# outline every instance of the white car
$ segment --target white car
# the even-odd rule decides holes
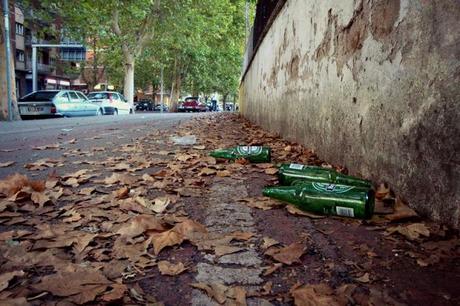
[[[101,108],[104,115],[113,115],[130,114],[134,113],[133,108],[127,101],[125,97],[119,93],[115,92],[107,91],[100,91],[98,92],[92,92],[88,94],[88,98],[90,102],[100,106],[100,110]]]

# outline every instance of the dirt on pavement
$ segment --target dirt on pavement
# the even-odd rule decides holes
[[[460,280],[460,240],[457,232],[414,215],[395,212],[368,220],[307,216],[283,203],[261,197],[263,186],[277,184],[276,166],[283,161],[330,167],[346,173],[345,168],[322,161],[313,151],[269,133],[232,114],[222,114],[189,120],[174,128],[147,131],[134,138],[117,135],[116,147],[95,137],[91,140],[65,138],[39,147],[37,151],[48,154],[26,164],[20,175],[0,178],[0,305],[7,305],[127,304],[180,305],[459,305],[458,284]],[[273,151],[272,163],[251,164],[244,160],[234,162],[214,159],[208,155],[211,150],[245,144],[270,146]],[[175,144],[171,136],[196,136],[196,144],[184,146]],[[391,195],[404,212],[410,211],[395,195]],[[375,181],[378,192],[392,193]],[[0,152],[0,166],[9,167]],[[85,142],[84,149],[75,147],[75,142]],[[14,157],[11,152],[4,152],[10,160]]]

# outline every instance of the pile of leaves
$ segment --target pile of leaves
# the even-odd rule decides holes
[[[141,288],[138,282],[157,271],[163,276],[174,277],[183,273],[194,273],[193,261],[163,260],[160,255],[167,249],[173,250],[186,243],[192,244],[196,250],[219,257],[245,250],[240,242],[259,241],[261,250],[270,264],[264,270],[263,276],[268,276],[285,267],[298,265],[306,251],[306,240],[284,245],[269,237],[258,237],[257,233],[239,232],[224,234],[209,233],[206,227],[187,213],[186,199],[204,199],[213,180],[223,178],[239,180],[262,175],[274,185],[277,181],[277,162],[294,162],[331,168],[346,173],[346,169],[328,164],[320,159],[313,151],[282,139],[277,135],[266,132],[235,116],[214,116],[188,121],[175,131],[153,131],[118,148],[96,147],[86,151],[72,147],[76,141],[37,147],[36,150],[62,150],[62,159],[41,159],[23,166],[29,175],[16,174],[0,180],[0,304],[23,304],[65,300],[76,304],[135,303],[141,304],[157,302],[155,298]],[[384,184],[376,189],[382,215],[369,221],[345,220],[383,231],[385,239],[403,238],[420,244],[431,253],[412,251],[409,255],[421,266],[433,265],[444,257],[454,256],[460,244],[458,238],[447,241],[426,241],[434,232],[439,236],[445,228],[428,226]],[[341,305],[358,299],[352,296],[360,295],[358,285],[349,284],[334,288],[327,284],[312,285],[299,283],[290,289],[286,301],[294,301],[296,305]],[[271,282],[267,282],[260,290],[250,291],[238,286],[231,287],[220,284],[195,283],[190,285],[204,292],[219,303],[245,305],[247,296],[267,296],[274,299]],[[251,164],[244,160],[233,162],[218,160],[208,156],[210,150],[248,144],[271,146],[273,153],[273,163]],[[248,198],[235,199],[253,208],[263,210],[284,209],[293,216],[310,218],[314,220],[323,218],[271,199],[257,196]],[[188,146],[176,146],[170,137],[190,136],[196,135],[198,143]],[[381,292],[372,290],[366,293],[368,300],[375,304],[392,299]],[[370,274],[355,277],[358,283],[369,283]],[[42,179],[32,180],[30,174],[49,172]],[[70,167],[77,167],[76,172],[64,173]],[[230,130],[231,126],[239,126],[242,130]],[[392,223],[407,219],[409,223]]]

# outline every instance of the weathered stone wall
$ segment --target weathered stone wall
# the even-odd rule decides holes
[[[352,174],[359,174],[378,181],[387,181],[413,207],[420,213],[459,228],[460,206],[460,115],[460,0],[425,0],[288,0],[265,37],[243,79],[241,86],[242,113],[251,120],[290,139],[298,141],[316,150],[324,159],[347,166]]]

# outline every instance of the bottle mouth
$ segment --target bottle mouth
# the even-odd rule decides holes
[[[373,215],[374,211],[375,203],[375,193],[373,189],[368,189],[370,190],[366,193],[365,206],[365,219],[371,219]]]

